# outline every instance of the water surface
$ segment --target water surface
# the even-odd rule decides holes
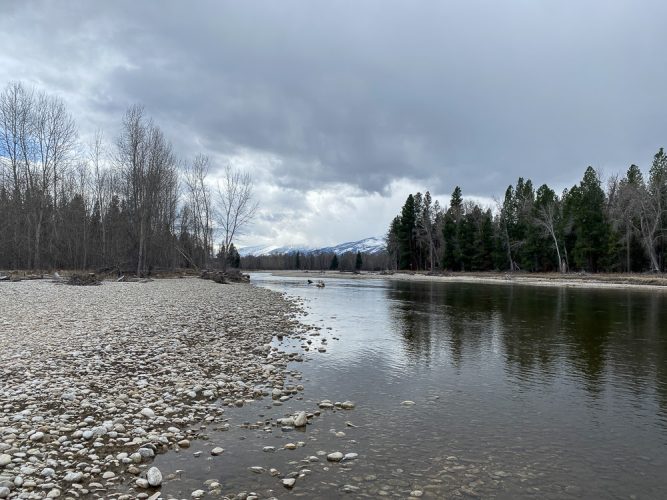
[[[240,429],[210,435],[212,441],[223,441],[229,458],[219,461],[201,458],[202,469],[184,455],[179,463],[190,480],[171,489],[185,488],[190,481],[214,478],[223,483],[225,492],[254,491],[264,495],[336,498],[346,493],[355,497],[394,496],[404,498],[418,491],[431,498],[476,496],[487,498],[665,498],[667,490],[667,295],[661,292],[477,284],[345,279],[325,279],[325,289],[308,286],[305,279],[253,274],[253,283],[304,299],[308,314],[302,321],[321,327],[302,363],[293,363],[306,389],[300,396],[276,408],[266,401],[237,410],[251,422],[278,418],[294,410],[313,409],[321,399],[356,402],[354,411],[324,411],[304,433]],[[247,471],[250,466],[274,467],[283,472],[309,470],[292,491],[283,490],[277,478]],[[347,464],[329,464],[324,460],[308,462],[319,451],[357,452],[360,458]],[[262,447],[302,441],[303,448],[264,453]],[[303,342],[275,341],[283,349],[299,349]],[[326,338],[324,354],[313,350]]]

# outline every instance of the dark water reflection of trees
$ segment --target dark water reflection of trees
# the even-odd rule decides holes
[[[561,377],[576,381],[592,397],[597,397],[610,387],[627,391],[639,398],[654,393],[664,415],[667,410],[667,293],[630,290],[608,290],[466,284],[451,284],[412,282],[392,282],[386,290],[392,305],[392,320],[401,336],[405,354],[411,362],[427,365],[447,359],[457,368],[463,367],[467,361],[474,362],[495,350],[508,377],[520,383],[547,383]]]

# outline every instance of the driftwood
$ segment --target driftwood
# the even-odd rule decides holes
[[[232,269],[225,271],[211,271],[205,270],[200,274],[200,278],[214,281],[214,282],[222,284],[235,283],[241,282],[242,283],[246,283],[250,281],[250,277],[236,269]]]
[[[68,285],[77,286],[93,286],[102,285],[101,281],[99,281],[94,273],[90,273],[88,274],[72,274],[69,278],[65,283]]]

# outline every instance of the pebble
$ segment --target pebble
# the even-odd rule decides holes
[[[68,472],[63,479],[65,482],[74,483],[80,483],[83,478],[83,473],[79,472]]]
[[[35,441],[39,441],[43,439],[44,437],[44,433],[42,432],[35,432],[30,436],[30,440]]]
[[[199,489],[192,492],[191,495],[192,498],[200,498],[204,496],[206,491]]]
[[[306,426],[307,422],[307,415],[305,411],[300,411],[294,418],[294,426],[299,427],[301,427]]]
[[[210,451],[211,455],[216,456],[221,455],[224,451],[224,449],[220,447],[215,447]]]
[[[148,419],[152,419],[155,418],[155,413],[152,409],[145,407],[147,408],[143,408],[140,412],[141,415]]]
[[[149,486],[156,487],[161,485],[163,479],[161,471],[156,467],[151,467],[147,472],[146,476]]]
[[[287,488],[293,488],[295,484],[296,480],[295,478],[284,478],[286,479],[282,479],[282,484]]]
[[[343,453],[339,452],[334,452],[327,455],[327,460],[333,462],[340,462],[344,457]]]

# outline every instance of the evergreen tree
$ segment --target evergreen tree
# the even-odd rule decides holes
[[[400,269],[400,240],[399,236],[401,223],[401,216],[396,216],[391,223],[387,234],[385,238],[387,250],[390,258],[392,269]]]
[[[336,254],[334,254],[330,264],[330,270],[338,270],[339,266],[339,262],[338,258]]]
[[[416,222],[415,199],[411,193],[407,198],[401,212],[400,224],[398,233],[399,251],[399,269],[415,269],[415,236]]]
[[[459,239],[459,226],[463,212],[463,200],[460,187],[456,186],[451,196],[449,208],[444,216],[443,227],[443,243],[444,247],[443,266],[448,269],[458,271],[461,267],[461,251]]]
[[[573,218],[576,241],[574,247],[574,257],[577,267],[595,272],[599,270],[604,258],[606,257],[609,227],[604,213],[605,201],[605,194],[600,185],[601,183],[597,174],[593,168],[589,166],[586,171],[577,191],[572,190],[574,206]]]
[[[298,270],[302,269],[301,268],[300,255],[300,251],[297,251],[295,261],[295,268]]]
[[[234,244],[231,244],[229,250],[226,255],[222,246],[219,251],[217,257],[219,260],[226,259],[226,266],[232,268],[240,268],[240,255]]]
[[[363,263],[362,256],[360,252],[358,251],[356,255],[355,264],[355,271],[360,271],[362,267]]]

